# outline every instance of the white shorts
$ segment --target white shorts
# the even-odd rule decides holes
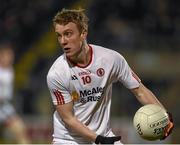
[[[74,141],[68,141],[68,140],[60,140],[52,143],[53,145],[80,145],[80,144],[77,143],[77,142]],[[121,141],[118,141],[114,143],[115,145],[124,145],[121,143]],[[92,143],[92,145],[97,145],[95,143]],[[85,145],[84,143],[83,145]],[[82,145],[82,144],[81,145]],[[88,145],[89,145],[89,144]]]
[[[7,119],[16,113],[14,108],[12,104],[7,101],[5,102],[0,102],[0,123],[4,123]]]
[[[66,140],[58,139],[57,141],[57,138],[55,142],[54,140],[52,144],[55,145],[80,145],[81,144],[82,145],[80,142],[80,144],[75,141]],[[124,145],[120,142],[122,141],[118,141],[113,144],[120,145]],[[115,135],[111,132],[109,132],[108,136],[110,137]],[[92,145],[97,145],[94,143],[92,143]],[[83,145],[86,145],[84,143]],[[88,143],[88,145],[89,145],[89,144]]]

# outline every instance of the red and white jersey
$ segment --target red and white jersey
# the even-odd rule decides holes
[[[107,136],[111,131],[110,126],[110,111],[112,92],[112,83],[119,81],[128,89],[139,87],[140,83],[140,79],[134,74],[124,58],[124,57],[117,52],[100,46],[94,45],[89,45],[91,52],[91,60],[89,64],[85,67],[75,66],[70,65],[67,60],[65,54],[61,55],[54,63],[50,69],[47,76],[47,81],[49,89],[51,94],[52,100],[54,105],[61,105],[73,101],[74,103],[74,113],[77,118],[88,127],[92,130],[99,134]],[[55,110],[54,117],[54,132],[53,136],[55,142],[59,139],[70,140],[75,141],[79,143],[87,143],[83,138],[74,132],[66,128],[64,123],[61,119]]]
[[[12,98],[13,90],[13,85],[14,73],[12,69],[10,68],[4,68],[0,67],[0,101],[7,101],[11,99]]]

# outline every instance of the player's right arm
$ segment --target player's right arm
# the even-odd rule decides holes
[[[70,92],[67,90],[69,90],[68,86],[69,82],[67,81],[69,76],[68,76],[66,72],[67,77],[63,74],[61,78],[61,75],[57,74],[56,70],[52,71],[50,71],[47,76],[47,80],[48,88],[49,88],[53,103],[55,106],[59,116],[65,124],[65,126],[71,130],[72,130],[77,133],[81,136],[90,141],[92,141],[94,142],[97,136],[95,132],[91,130],[85,125],[77,119],[74,113],[73,106],[73,101]]]
[[[63,121],[65,123],[66,127],[74,131],[80,135],[81,136],[85,138],[90,141],[93,141],[94,142],[97,136],[95,132],[91,130],[85,125],[76,118],[73,112],[73,102],[71,102],[61,105],[56,105],[56,109],[60,117]]]
[[[121,138],[121,136],[108,137],[100,136],[102,135],[97,135],[94,131],[90,130],[87,126],[82,123],[74,116],[73,109],[73,102],[70,102],[63,105],[57,105],[56,108],[57,111],[64,123],[65,123],[66,127],[72,130],[73,130],[81,136],[85,138],[90,141],[95,142],[97,144],[114,144],[115,141],[119,141]]]

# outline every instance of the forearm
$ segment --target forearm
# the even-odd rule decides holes
[[[57,111],[64,123],[65,123],[66,127],[70,129],[71,130],[72,130],[81,136],[90,141],[93,141],[94,142],[97,136],[95,132],[91,130],[85,125],[77,119],[72,110],[73,102],[68,103],[63,105],[60,105],[56,106]]]
[[[72,129],[78,133],[80,133],[78,134],[90,141],[94,142],[96,144],[114,144],[114,142],[119,141],[121,138],[121,136],[106,137],[101,135],[96,135],[95,132],[94,132],[88,128],[88,127],[84,125],[79,121],[75,118],[70,119],[72,120],[67,120],[65,121],[69,128]]]
[[[90,141],[93,141],[94,142],[97,136],[95,132],[91,130],[77,119],[78,118],[73,117],[69,119],[65,119],[64,121],[67,127],[72,130],[79,134],[81,136],[85,138]]]

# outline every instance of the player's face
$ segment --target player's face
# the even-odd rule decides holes
[[[86,38],[86,35],[84,33],[82,34],[81,35],[78,29],[76,24],[71,22],[66,25],[62,25],[58,24],[55,25],[55,31],[57,35],[58,39],[59,42],[62,47],[64,52],[68,58],[74,58],[78,56],[81,52],[82,51],[82,47],[81,47],[83,42]]]
[[[14,60],[14,55],[13,51],[9,48],[7,48],[7,49],[2,51],[1,53],[0,51],[0,62],[3,66],[7,67],[12,65]]]

